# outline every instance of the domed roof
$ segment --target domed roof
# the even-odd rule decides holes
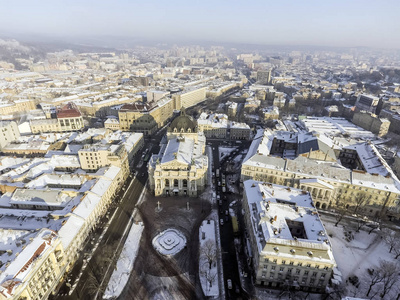
[[[197,132],[197,122],[191,117],[186,115],[184,111],[181,111],[181,115],[173,120],[168,128],[168,131],[173,132]]]

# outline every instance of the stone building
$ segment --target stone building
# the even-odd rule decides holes
[[[348,146],[349,151],[341,150],[338,161],[312,159],[306,156],[296,156],[293,160],[271,154],[271,139],[266,132],[259,132],[255,138],[242,164],[241,177],[242,182],[252,179],[301,189],[310,192],[317,208],[327,209],[344,208],[354,213],[362,213],[373,218],[379,218],[385,216],[392,218],[398,218],[399,214],[398,202],[400,194],[399,181],[385,161],[372,144],[362,143],[358,145]],[[353,155],[355,151],[358,164],[353,164],[345,159],[348,153]],[[327,147],[328,151],[334,150]]]
[[[252,180],[244,181],[243,205],[246,228],[249,235],[251,250],[252,263],[255,275],[256,284],[273,287],[282,287],[287,286],[308,291],[324,292],[327,285],[332,275],[332,271],[336,264],[332,251],[331,245],[325,229],[313,204],[312,198],[308,192],[277,185],[260,182]]]
[[[205,149],[206,139],[203,133],[198,131],[197,123],[189,117],[183,113],[172,122],[168,129],[167,138],[167,144],[163,145],[158,155],[153,155],[148,165],[149,173],[150,188],[156,196],[185,195],[194,197],[199,195],[205,188],[207,181],[208,158],[205,154]]]
[[[17,126],[16,122],[12,121],[0,121],[0,151],[6,146],[20,137],[20,133]]]
[[[387,134],[391,123],[388,119],[384,118],[380,118],[376,115],[368,112],[363,111],[365,112],[355,112],[353,116],[352,122],[356,125],[361,127],[381,137]]]
[[[69,103],[57,110],[56,118],[52,119],[43,119],[31,120],[30,123],[31,130],[33,134],[39,133],[54,132],[61,132],[74,131],[81,130],[84,126],[83,118],[81,114],[76,105],[72,103]]]

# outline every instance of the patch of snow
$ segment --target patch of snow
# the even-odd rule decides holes
[[[117,298],[120,295],[128,280],[134,264],[139,248],[139,244],[144,227],[145,226],[141,223],[137,224],[133,224],[123,248],[115,270],[114,270],[109,282],[106,290],[103,297],[105,299]]]
[[[212,264],[210,269],[209,266],[209,262],[204,255],[200,254],[199,267],[199,275],[202,289],[206,297],[219,297],[219,283],[218,278],[217,253],[216,251],[217,247],[216,243],[215,226],[215,222],[212,220],[204,220],[199,230],[200,252],[204,248],[207,241],[212,241],[213,245],[214,243],[215,255],[214,261]],[[208,275],[210,279],[207,280]]]

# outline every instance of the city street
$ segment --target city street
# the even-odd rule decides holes
[[[226,299],[248,299],[249,297],[246,291],[242,289],[240,282],[238,263],[236,253],[236,248],[237,246],[239,251],[244,250],[240,247],[235,245],[235,236],[233,232],[231,217],[225,213],[229,212],[230,204],[237,199],[235,207],[239,222],[240,228],[244,228],[240,211],[241,211],[241,195],[229,193],[229,192],[222,193],[222,186],[217,182],[221,182],[222,175],[225,174],[226,164],[229,161],[238,153],[248,148],[249,142],[245,141],[241,141],[240,144],[235,141],[229,141],[222,146],[227,147],[235,147],[238,149],[220,161],[218,146],[221,146],[221,140],[208,140],[208,143],[212,146],[213,160],[213,172],[215,175],[217,169],[221,169],[219,176],[215,176],[215,185],[217,197],[220,196],[222,201],[221,205],[217,204],[219,213],[220,222],[220,233],[221,241],[224,277],[225,281],[225,289]],[[232,289],[228,289],[227,282],[229,278],[232,282]],[[238,257],[243,259],[243,254]],[[239,181],[235,183],[239,186]],[[247,265],[247,261],[245,263],[241,265]],[[247,269],[245,273],[249,273]],[[242,235],[243,231],[240,232]]]

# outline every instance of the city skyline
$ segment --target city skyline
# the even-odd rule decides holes
[[[393,1],[355,1],[349,2],[341,1],[325,3],[317,1],[300,2],[296,1],[285,1],[275,2],[255,1],[248,5],[235,1],[230,3],[205,1],[190,3],[179,1],[168,2],[156,1],[149,3],[141,2],[119,1],[111,4],[106,1],[77,1],[61,2],[41,1],[40,5],[29,1],[7,2],[2,4],[4,16],[0,21],[0,35],[12,37],[13,35],[38,36],[63,39],[99,38],[104,36],[123,37],[145,40],[158,40],[162,42],[191,41],[199,41],[289,46],[309,45],[314,46],[393,48],[400,48],[400,41],[393,38],[400,27],[400,21],[395,17],[400,8],[400,3]]]

